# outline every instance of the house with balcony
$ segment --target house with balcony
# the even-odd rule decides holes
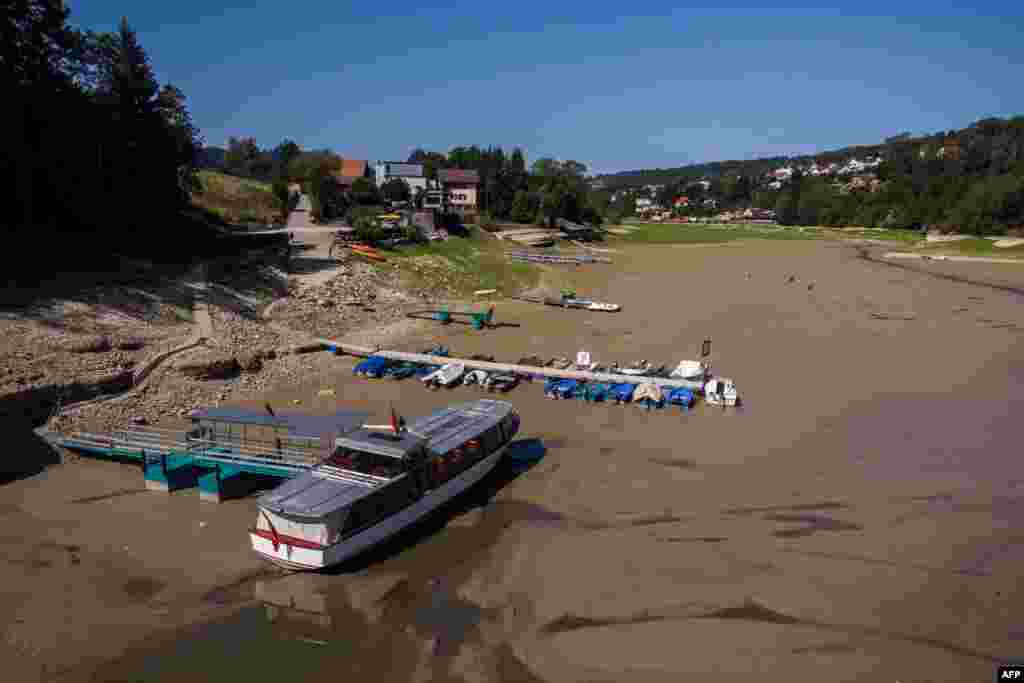
[[[438,173],[438,179],[443,195],[447,210],[459,214],[465,219],[470,216],[475,216],[478,209],[478,197],[479,175],[476,170],[450,169],[440,169]]]

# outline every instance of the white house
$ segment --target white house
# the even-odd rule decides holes
[[[428,181],[424,176],[423,165],[399,162],[378,161],[375,167],[375,181],[378,188],[391,179],[398,178],[404,181],[410,188],[414,197],[418,187],[425,192],[428,188]]]

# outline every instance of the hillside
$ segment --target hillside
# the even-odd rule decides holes
[[[193,195],[192,200],[194,205],[214,215],[223,222],[236,224],[247,223],[272,224],[280,219],[280,212],[275,203],[270,184],[256,180],[236,177],[212,170],[198,171],[198,176],[201,189]]]
[[[655,198],[664,207],[685,193],[691,206],[702,212],[749,207],[774,210],[780,223],[789,224],[919,229],[927,227],[978,234],[1002,234],[1024,229],[1024,115],[1009,119],[987,118],[963,129],[914,138],[904,133],[876,145],[852,147],[806,156],[718,162],[676,168],[630,171],[598,178],[608,191],[657,184]],[[699,178],[707,182],[695,188],[693,181]]]
[[[1009,156],[1021,161],[1020,129],[1024,124],[1024,115],[1004,120],[995,118],[981,120],[962,130],[941,131],[929,136],[912,136],[906,133],[889,138],[876,144],[856,145],[809,155],[764,157],[750,160],[727,160],[685,165],[679,167],[630,170],[596,176],[593,180],[602,180],[606,188],[634,187],[646,184],[668,184],[690,179],[719,177],[725,175],[760,176],[787,165],[845,163],[852,159],[879,156],[887,159],[904,151],[932,147],[934,151],[942,147],[947,139],[960,139],[960,146],[971,145],[982,147],[994,134],[1016,129],[1017,145],[1006,145],[1007,149],[1001,150]]]

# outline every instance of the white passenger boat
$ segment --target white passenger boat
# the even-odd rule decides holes
[[[391,429],[360,427],[336,439],[334,453],[315,468],[288,481],[259,498],[256,525],[250,531],[252,547],[263,559],[292,570],[313,570],[341,563],[380,543],[475,484],[494,468],[519,429],[520,418],[508,402],[483,399],[438,411],[402,429],[393,416]]]

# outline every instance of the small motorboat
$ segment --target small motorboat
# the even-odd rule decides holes
[[[562,301],[565,306],[595,311],[612,312],[616,312],[621,309],[620,305],[593,301],[588,299],[574,298],[564,298]]]
[[[434,373],[440,369],[440,366],[434,365],[418,365],[412,375],[423,381],[428,376]]]
[[[372,247],[356,244],[349,247],[353,253],[377,261],[387,261],[386,257],[380,254],[377,250]]]
[[[353,374],[363,376],[370,378],[381,378],[388,367],[389,363],[388,359],[378,356],[371,356],[356,365],[353,369]]]
[[[384,371],[384,376],[395,380],[404,379],[414,375],[420,366],[415,363],[409,362],[403,362],[386,368]]]
[[[708,381],[704,388],[705,399],[709,405],[717,405],[725,407],[730,407],[738,405],[740,401],[739,394],[732,379],[720,377],[715,377]]]
[[[465,374],[462,380],[462,384],[466,386],[475,385],[479,386],[483,389],[484,384],[489,376],[487,372],[482,370],[472,370]]]
[[[626,367],[619,368],[618,372],[625,375],[638,376],[644,376],[649,374],[652,370],[652,366],[645,358]]]
[[[519,378],[516,374],[503,373],[501,374],[492,374],[487,377],[483,384],[484,388],[492,392],[497,391],[505,393],[517,386],[519,382]]]
[[[572,361],[567,358],[563,357],[555,357],[545,363],[545,367],[551,367],[557,369],[566,369],[573,365]]]
[[[563,379],[553,386],[552,391],[555,399],[569,399],[574,398],[581,389],[580,382],[573,379]]]
[[[441,386],[453,386],[458,384],[466,371],[466,367],[460,363],[449,363],[441,368],[436,382]]]
[[[583,397],[585,401],[601,402],[605,401],[612,389],[612,385],[607,383],[593,382],[585,385]]]
[[[626,403],[632,401],[637,385],[630,383],[620,383],[622,384],[617,384],[612,387],[611,396],[617,404]]]
[[[682,410],[688,410],[694,403],[695,399],[694,392],[688,388],[680,387],[669,390],[666,401],[671,405],[679,405]]]
[[[617,304],[602,302],[592,302],[587,306],[587,310],[607,312],[617,312],[621,310],[621,306]]]
[[[669,375],[670,378],[683,380],[695,383],[694,389],[701,389],[707,380],[708,367],[706,363],[699,361],[683,360],[673,369]]]
[[[558,383],[562,381],[563,378],[553,377],[546,379],[543,389],[543,395],[547,398],[555,398],[554,390]]]
[[[640,404],[644,405],[649,409],[653,407],[661,409],[665,402],[662,390],[654,383],[647,382],[638,386],[634,393],[633,398],[634,404]]]

